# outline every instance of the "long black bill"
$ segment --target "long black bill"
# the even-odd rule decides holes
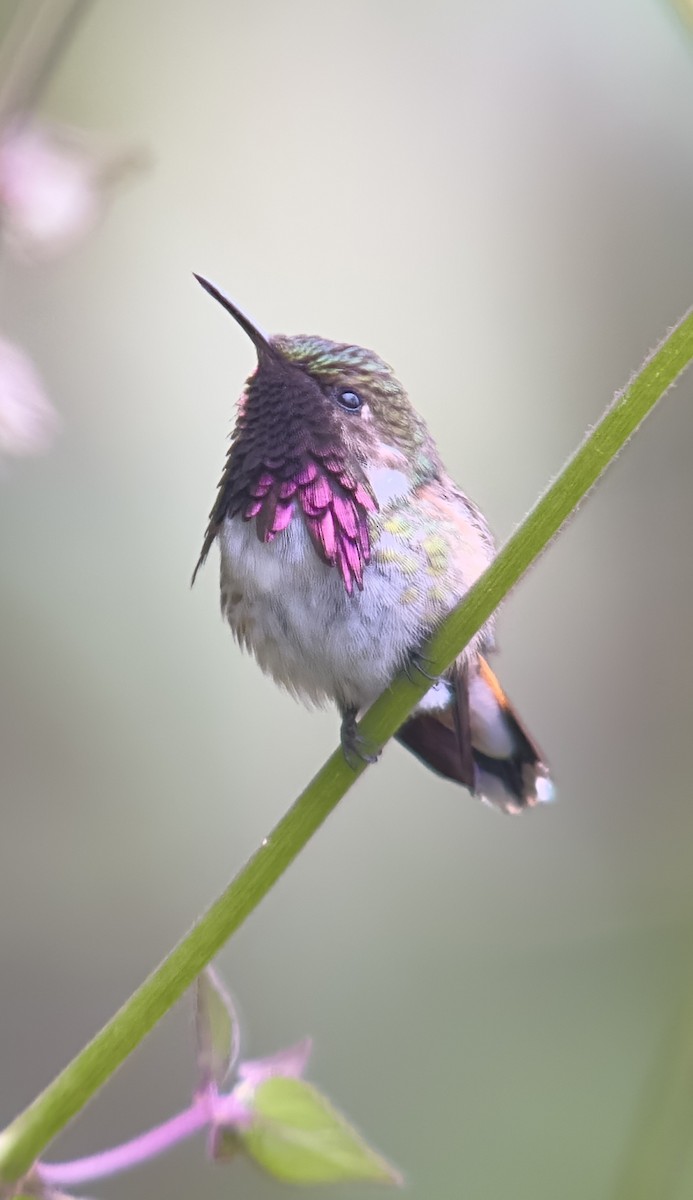
[[[194,276],[201,286],[228,312],[247,334],[255,346],[259,354],[276,353],[271,345],[269,337],[262,329],[252,322],[248,316],[214,285],[199,274],[193,272]]]

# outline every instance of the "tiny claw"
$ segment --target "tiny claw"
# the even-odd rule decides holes
[[[414,650],[405,664],[403,670],[410,682],[415,683],[415,672],[421,675],[432,683],[438,682],[440,676],[436,675],[430,673],[431,661],[419,650]]]
[[[356,771],[363,762],[370,765],[376,762],[380,756],[380,751],[372,752],[367,741],[359,732],[357,726],[357,710],[349,708],[344,712],[341,725],[341,744],[345,759],[350,768]]]

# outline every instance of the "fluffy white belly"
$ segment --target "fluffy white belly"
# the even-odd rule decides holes
[[[226,519],[219,535],[221,558],[221,607],[239,643],[253,653],[262,669],[281,684],[308,702],[336,701],[340,705],[361,708],[370,703],[397,674],[426,633],[418,606],[401,600],[410,583],[392,563],[374,561],[364,569],[364,589],[348,596],[338,570],[322,563],[315,551],[301,519],[297,518],[270,544],[260,543],[253,523],[236,518]]]

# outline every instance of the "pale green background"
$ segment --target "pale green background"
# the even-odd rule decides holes
[[[188,585],[223,457],[235,399],[252,364],[251,346],[191,280],[192,269],[211,275],[272,330],[315,332],[372,346],[393,363],[439,439],[452,472],[485,510],[500,538],[507,535],[617,387],[693,299],[693,44],[671,8],[654,0],[294,2],[100,3],[83,23],[43,102],[46,113],[150,149],[152,169],[120,194],[102,226],[70,257],[30,270],[3,263],[1,329],[34,354],[64,421],[52,455],[9,467],[1,480],[0,1120],[9,1119],[95,1031],[233,873],[336,743],[336,714],[307,714],[238,652],[218,613],[215,559],[191,594]],[[406,1174],[411,1200],[582,1200],[609,1196],[655,1052],[689,965],[693,900],[691,541],[692,378],[669,398],[566,532],[507,603],[500,622],[502,678],[552,761],[560,801],[518,820],[502,819],[390,747],[221,957],[220,967],[240,1000],[247,1053],[266,1053],[311,1032],[317,1041],[311,1075]],[[55,1147],[54,1157],[94,1151],[165,1117],[188,1101],[193,1027],[183,1004]],[[131,1176],[85,1190],[101,1197],[271,1197],[280,1191],[245,1165],[208,1168],[196,1143]]]

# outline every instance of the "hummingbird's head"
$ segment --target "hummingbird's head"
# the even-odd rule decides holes
[[[340,448],[363,466],[382,457],[384,447],[403,455],[408,463],[424,459],[420,465],[429,466],[432,474],[438,466],[438,458],[424,421],[415,410],[391,367],[371,350],[310,335],[268,335],[252,322],[237,306],[203,278],[196,276],[201,285],[224,307],[252,340],[258,355],[258,367],[250,377],[240,403],[240,414],[235,436],[240,438],[251,429],[256,437],[264,427],[268,438],[288,448],[297,442]]]
[[[314,547],[325,563],[338,568],[348,593],[363,586],[363,570],[371,558],[369,517],[387,502],[393,489],[406,489],[434,476],[441,468],[434,442],[390,367],[379,356],[363,348],[310,336],[268,336],[209,282],[196,275],[201,285],[219,302],[249,336],[257,351],[258,363],[243,392],[225,468],[196,571],[205,558],[226,517],[253,521],[260,541],[270,542],[287,528],[299,510]]]

